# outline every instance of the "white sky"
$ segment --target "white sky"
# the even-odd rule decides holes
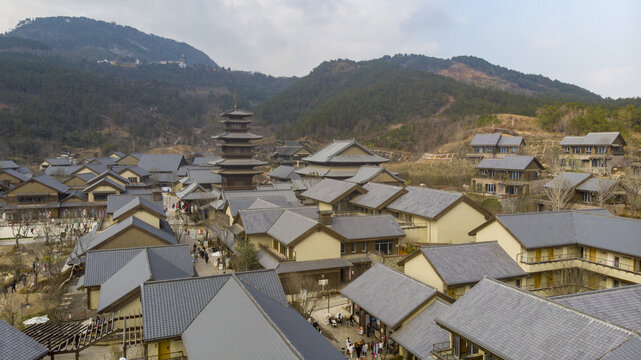
[[[188,43],[205,52],[221,66],[239,70],[259,71],[271,75],[305,75],[323,61],[344,58],[362,60],[400,53],[412,53],[444,58],[460,55],[478,56],[492,63],[523,72],[538,74],[581,86],[602,96],[616,97],[641,97],[641,1],[627,0],[593,1],[561,1],[555,0],[527,1],[490,0],[486,1],[460,0],[441,1],[437,0],[256,0],[189,0],[185,1],[141,0],[0,0],[0,32],[10,31],[21,19],[48,16],[84,16],[134,27],[142,31]]]

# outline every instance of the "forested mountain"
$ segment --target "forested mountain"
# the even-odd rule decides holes
[[[203,52],[185,43],[141,32],[132,27],[119,25],[82,17],[64,17],[60,16],[22,20],[13,31],[7,32],[6,36],[35,40],[43,43],[53,49],[72,52],[78,56],[91,60],[108,60],[131,61],[138,59],[142,61],[177,61],[184,55],[188,65],[200,64],[217,67],[216,63]]]
[[[145,65],[129,68],[85,61],[70,61],[43,50],[33,53],[32,42],[26,50],[12,46],[12,51],[0,51],[0,157],[13,156],[41,157],[68,148],[119,148],[124,151],[143,150],[148,147],[174,143],[198,144],[220,129],[217,115],[234,104],[234,91],[238,91],[238,104],[250,108],[279,92],[295,79],[277,78],[256,73],[215,70],[210,67],[198,66],[179,69],[177,65]],[[0,49],[7,43],[0,39]]]

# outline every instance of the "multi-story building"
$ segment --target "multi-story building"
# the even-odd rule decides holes
[[[624,158],[624,148],[627,144],[619,132],[596,132],[581,136],[565,136],[559,144],[562,151],[559,157],[560,167],[570,170],[579,169],[596,173],[606,173],[610,172],[613,166],[621,166]]]
[[[521,153],[524,146],[525,146],[525,142],[522,136],[514,136],[497,133],[490,134],[476,134],[469,145],[472,147],[473,152],[466,155],[470,159],[476,159],[478,160],[486,158],[502,158],[508,155],[515,155]]]
[[[539,180],[541,171],[544,167],[535,156],[516,155],[518,156],[509,156],[499,159],[484,159],[476,166],[477,174],[471,179],[471,191],[478,194],[495,196],[502,198],[530,193],[533,182]]]
[[[469,233],[479,241],[496,241],[530,275],[522,287],[544,295],[560,294],[589,289],[600,289],[616,287],[627,284],[641,283],[641,243],[638,238],[641,233],[641,220],[619,217],[615,216],[604,210],[577,210],[497,215],[491,220]]]
[[[591,173],[562,172],[544,185],[544,191],[536,201],[541,212],[547,208],[554,209],[561,209],[565,208],[578,209],[601,207],[608,205],[617,205],[624,206],[626,199],[626,190],[619,180],[615,179],[603,179],[593,177]]]

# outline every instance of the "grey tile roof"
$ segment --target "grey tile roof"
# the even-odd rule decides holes
[[[346,163],[376,164],[388,161],[388,159],[378,156],[355,141],[353,140],[334,140],[333,142],[327,145],[315,153],[302,159],[305,161],[313,163],[326,163],[328,164],[339,163],[337,164]],[[368,155],[341,155],[342,152],[352,146],[353,144],[363,150]]]
[[[223,198],[227,200],[231,199],[240,198],[253,198],[280,197],[284,197],[288,203],[300,203],[295,193],[291,190],[235,190],[233,191],[223,191]]]
[[[86,192],[90,192],[95,188],[101,185],[108,185],[122,192],[125,192],[126,190],[125,186],[123,186],[106,177],[104,177],[99,180],[95,179],[91,181],[87,184],[90,184],[81,191]]]
[[[286,146],[288,145],[285,146],[280,146],[276,147],[275,152],[279,155],[285,156],[289,156],[293,155],[298,151],[305,148],[301,145],[292,145]]]
[[[32,180],[49,187],[59,192],[60,193],[66,193],[69,191],[69,187],[61,183],[52,177],[44,174],[40,174],[31,178],[31,180]]]
[[[97,175],[96,175],[92,173],[80,173],[82,174],[77,174],[73,177],[77,177],[85,181],[85,183],[86,183],[94,179]]]
[[[10,160],[0,160],[0,169],[16,169],[20,167],[20,166],[15,163],[14,161]]]
[[[543,186],[546,188],[556,188],[561,187],[563,188],[568,187],[574,188],[576,187],[590,178],[591,174],[586,173],[566,172],[562,172],[553,179],[548,182]]]
[[[496,217],[517,239],[525,248],[530,249],[568,245],[582,245],[625,254],[641,258],[641,244],[638,239],[641,232],[641,220],[605,215],[602,210],[598,211],[566,211],[497,215]]]
[[[343,288],[340,293],[383,322],[393,328],[398,326],[406,318],[437,293],[437,290],[381,264],[378,263]]]
[[[45,158],[44,161],[48,163],[52,166],[67,166],[72,165],[74,164],[67,159],[67,158],[62,157],[58,157],[56,158]]]
[[[436,319],[437,323],[504,359],[598,359],[624,342],[638,336],[632,332],[596,318],[576,311],[546,299],[486,277],[452,305]]]
[[[206,192],[206,191],[200,184],[196,183],[192,183],[176,193],[177,197],[182,200],[183,199],[188,195],[192,194],[196,189],[200,189],[202,192]],[[211,197],[214,197],[213,193]]]
[[[123,158],[125,155],[126,157],[126,154],[122,152],[118,151],[113,151],[113,152],[109,154],[112,155],[112,154],[118,156],[116,157]]]
[[[85,167],[91,170],[97,174],[101,174],[109,170],[105,164],[86,164]],[[114,163],[115,165],[115,160]]]
[[[137,165],[139,167],[147,170],[153,173],[156,172],[176,172],[180,166],[184,164],[185,161],[182,155],[174,154],[142,154],[139,161]]]
[[[434,319],[449,308],[450,304],[438,298],[434,302],[421,312],[409,322],[398,330],[391,334],[391,338],[420,359],[423,360],[433,360],[430,354],[433,349],[433,344],[441,343],[449,341],[449,332],[436,325]]]
[[[615,179],[604,179],[590,178],[575,189],[579,191],[590,192],[601,192],[608,191],[619,183],[619,181]]]
[[[371,209],[379,209],[387,202],[405,192],[404,187],[373,183],[368,183],[363,186],[367,193],[357,196],[349,201],[352,203],[359,206]]]
[[[111,169],[115,172],[119,174],[124,173],[122,172],[128,171],[132,172],[140,177],[150,176],[151,174],[150,172],[144,169],[137,166],[131,165],[128,165],[124,166],[115,166]]]
[[[97,312],[101,312],[114,303],[136,289],[143,283],[152,278],[146,251],[140,251],[137,255],[101,285],[101,289],[97,308]]]
[[[145,342],[159,339],[179,337],[196,317],[230,278],[231,274],[219,275],[162,281],[151,281],[142,285],[143,329]],[[287,304],[286,298],[277,274],[272,270],[259,270],[247,272],[238,272],[233,275],[245,283],[257,288],[266,295],[283,304]]]
[[[35,360],[40,359],[48,353],[48,349],[44,346],[1,319],[0,320],[0,359],[23,360]]]
[[[209,156],[195,157],[193,161],[193,164],[199,166],[208,166],[212,165],[209,163],[221,160],[222,160],[222,157],[215,155],[211,155]]]
[[[485,169],[508,170],[515,170],[522,171],[526,169],[533,161],[542,169],[541,163],[533,156],[527,155],[514,155],[512,156],[506,156],[500,159],[484,159],[475,167],[478,169]]]
[[[276,268],[277,273],[282,274],[300,272],[322,270],[327,269],[346,268],[354,265],[348,260],[341,257],[342,258],[335,258],[315,260],[282,262]]]
[[[343,197],[347,194],[357,191],[362,194],[361,187],[357,184],[345,181],[330,179],[323,179],[323,180],[312,186],[300,195],[302,196],[311,199],[327,203],[332,203]]]
[[[428,219],[433,219],[441,214],[447,208],[464,196],[462,193],[450,192],[426,188],[414,187],[405,187],[407,193],[401,196],[385,207],[388,209],[403,212],[424,217]]]
[[[384,171],[399,182],[403,182],[403,179],[400,178],[382,167],[376,166],[360,166],[355,175],[349,178],[345,179],[345,181],[356,183],[363,185]]]
[[[641,352],[641,338],[637,336],[630,339],[619,346],[599,359],[601,360],[634,360],[638,359]]]
[[[236,198],[228,199],[228,203],[230,211],[234,218],[238,213],[238,211],[247,209],[254,204],[259,197],[254,198]],[[267,196],[263,197],[260,197],[260,199],[278,207],[289,207],[290,204],[285,197],[279,196]]]
[[[524,141],[522,136],[510,136],[502,135],[497,145],[500,146],[520,146],[522,145]]]
[[[550,298],[566,306],[636,332],[641,334],[641,285],[632,285],[629,286],[564,295]]]
[[[98,286],[102,284],[126,264],[135,256],[141,252],[143,248],[130,248],[126,249],[119,249],[107,250],[89,251],[87,254],[84,279],[84,287]]]
[[[293,173],[295,169],[297,168],[292,166],[280,165],[267,174],[267,176],[274,178],[286,180],[291,178]]]
[[[23,182],[26,181],[32,177],[30,174],[25,174],[10,168],[2,169],[0,167],[0,173],[4,172],[18,179]]]
[[[314,206],[300,206],[302,207],[290,208],[278,208],[268,209],[270,208],[240,210],[239,215],[246,234],[265,234],[285,210],[287,210],[311,219],[317,219],[318,215],[318,207]]]
[[[112,216],[115,220],[128,212],[137,208],[145,208],[147,212],[154,214],[162,218],[166,217],[164,209],[159,208],[156,204],[150,201],[143,197],[137,196],[129,202],[124,205],[115,211],[114,211]]]
[[[255,200],[254,201],[247,209],[264,209],[275,208],[279,208],[279,205],[273,203],[261,198],[259,198]]]
[[[385,214],[383,215],[351,216],[333,216],[330,228],[348,240],[362,240],[380,238],[393,238],[404,237],[405,233],[392,215]]]
[[[177,244],[177,241],[173,233],[155,227],[135,217],[131,216],[123,220],[110,226],[103,231],[99,233],[90,232],[79,239],[72,254],[72,257],[78,257],[84,255],[87,251],[95,248],[113,238],[119,234],[133,227],[140,229],[169,244]]]
[[[523,277],[529,275],[505,251],[497,242],[481,242],[465,244],[432,246],[422,247],[420,250],[447,286],[452,286],[475,283],[481,280],[486,276],[498,279],[507,279],[517,277]]]
[[[481,134],[476,134],[473,138],[470,145],[473,146],[497,146],[498,143],[501,137],[501,133],[494,133],[486,134],[488,133],[485,133]]]
[[[119,209],[138,197],[143,198],[148,201],[154,204],[159,209],[164,209],[163,201],[153,201],[153,196],[150,194],[122,194],[118,195],[109,195],[107,202],[107,213],[112,214]]]
[[[195,182],[199,184],[220,184],[222,180],[221,176],[215,173],[208,169],[188,169],[187,172],[190,182]]]
[[[289,245],[299,238],[301,236],[318,225],[319,225],[318,221],[306,217],[290,211],[286,210],[281,215],[274,223],[267,232],[267,234],[284,244]]]
[[[50,166],[45,169],[43,173],[46,175],[52,176],[63,177],[67,177],[69,176],[78,170],[79,170],[83,167],[79,165],[70,165],[68,166]]]
[[[584,136],[567,136],[562,139],[559,145],[563,146],[582,145],[612,145],[616,140],[620,136],[621,136],[619,132],[591,132]],[[625,144],[625,140],[623,143]]]
[[[278,267],[279,263],[275,258],[268,253],[261,249],[258,249],[256,257],[260,265],[265,269],[275,269]]]

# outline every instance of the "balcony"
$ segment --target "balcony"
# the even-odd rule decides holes
[[[274,249],[263,244],[258,243],[259,248],[275,259],[279,262],[295,261],[295,257],[287,257],[278,252]]]
[[[453,354],[453,350],[450,345],[450,341],[434,344],[431,354],[440,360],[459,360],[459,358]]]

